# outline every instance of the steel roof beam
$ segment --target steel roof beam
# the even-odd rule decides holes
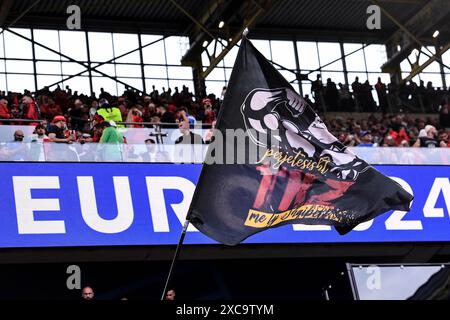
[[[448,0],[431,0],[410,19],[404,24],[390,14],[381,4],[379,0],[371,0],[374,4],[378,5],[384,14],[400,28],[389,38],[388,42],[392,48],[397,48],[397,44],[401,47],[400,51],[393,53],[390,59],[382,66],[382,69],[385,73],[391,71],[410,55],[413,49],[423,47],[423,43],[419,38],[424,36],[432,32],[442,24],[450,16],[450,7],[448,4]],[[429,54],[423,53],[429,57],[432,57],[434,53],[430,52]]]
[[[11,0],[3,0],[0,9],[0,27],[5,27],[6,20],[10,11],[13,1]]]

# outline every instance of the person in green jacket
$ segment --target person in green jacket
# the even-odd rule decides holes
[[[116,123],[122,122],[123,121],[121,112],[119,108],[117,107],[111,107],[109,103],[106,99],[101,99],[99,102],[99,107],[97,110],[97,114],[101,116],[105,119],[106,122],[113,121]],[[124,127],[124,125],[118,125],[118,127]]]
[[[102,135],[99,142],[99,152],[101,156],[101,160],[111,162],[122,162],[122,150],[124,139],[121,133],[117,130],[116,125],[114,121],[106,122],[102,123],[103,129]]]

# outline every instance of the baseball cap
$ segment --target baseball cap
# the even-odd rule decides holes
[[[54,117],[52,121],[52,123],[55,123],[61,121],[66,122],[66,120],[64,116],[58,115]]]

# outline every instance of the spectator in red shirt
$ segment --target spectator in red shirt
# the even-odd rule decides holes
[[[142,114],[144,114],[135,106],[130,109],[126,118],[126,122],[135,122],[133,123],[143,122]],[[135,124],[131,124],[133,125],[127,125],[128,128],[143,128],[143,125]]]
[[[125,97],[124,98],[123,96],[118,98],[118,107],[121,113],[122,117],[122,119],[126,119],[128,114],[128,110],[126,106],[127,103]]]
[[[21,113],[18,104],[13,104],[11,110],[11,119],[20,119],[21,117]],[[9,124],[13,125],[21,125],[22,123],[18,121],[19,122],[13,122]]]
[[[404,127],[402,127],[398,132],[391,129],[390,130],[389,134],[394,140],[396,145],[399,146],[405,141],[407,142],[409,141],[409,137]]]
[[[40,113],[39,108],[34,100],[29,96],[25,95],[22,99],[23,109],[22,107],[23,113],[23,118],[25,119],[34,120],[38,120],[40,115]],[[35,126],[39,124],[38,122],[30,122],[29,125]]]
[[[151,118],[156,114],[156,106],[150,99],[150,102],[147,98],[147,100],[143,100],[145,101],[143,111],[143,118],[145,122],[151,122]]]
[[[65,112],[66,114],[68,107],[69,103],[68,98],[69,100],[69,96],[68,94],[65,90],[61,90],[59,86],[58,84],[58,86],[54,93],[54,98],[55,104],[61,107],[64,114]]]
[[[8,101],[5,99],[0,99],[0,119],[9,119],[11,118],[11,114],[8,107]],[[4,123],[0,122],[0,126],[2,124],[9,124],[6,122]]]
[[[62,115],[62,111],[59,105],[55,104],[55,102],[52,98],[48,97],[44,97],[42,100],[42,104],[39,109],[40,109],[41,117],[47,120],[51,121],[54,117],[58,115]]]
[[[167,107],[167,111],[173,114],[177,111],[177,107],[173,104],[168,104]]]
[[[216,120],[216,116],[214,108],[213,110],[211,104],[208,105],[205,105],[204,116],[204,120],[202,121],[206,124],[211,124]]]

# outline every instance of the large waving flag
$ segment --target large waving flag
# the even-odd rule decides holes
[[[218,161],[222,160],[215,149],[225,145],[224,158],[234,151],[245,151],[245,162],[232,164],[212,163],[210,156],[203,167],[188,215],[189,221],[204,234],[224,244],[235,245],[254,234],[270,228],[293,223],[316,225],[333,225],[340,234],[345,234],[359,224],[390,210],[409,211],[413,197],[397,183],[379,172],[352,153],[331,134],[315,112],[281,75],[245,37],[242,41],[218,119],[217,129],[225,139],[224,143],[209,146],[208,155],[216,155]],[[245,132],[248,138],[237,143],[235,139],[226,139],[226,132],[231,129]],[[253,147],[259,147],[256,161],[249,160],[255,153]]]

